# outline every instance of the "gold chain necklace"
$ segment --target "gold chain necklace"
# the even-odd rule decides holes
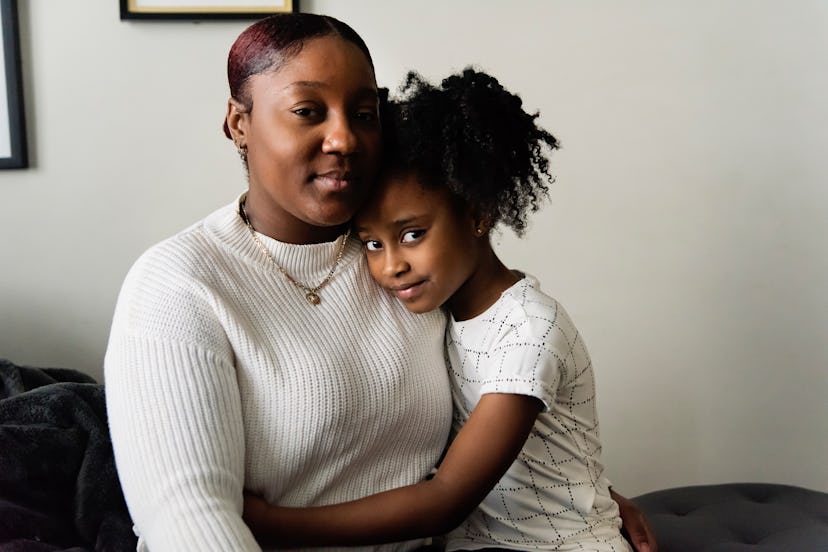
[[[321,283],[312,288],[305,285],[299,282],[288,273],[286,269],[279,264],[258,237],[248,217],[245,209],[246,199],[246,195],[240,200],[239,207],[239,214],[249,230],[253,239],[259,248],[271,262],[286,278],[291,283],[303,291],[308,302],[314,305],[320,304],[321,300],[318,292],[327,285],[333,276],[338,265],[342,259],[351,230],[349,227],[344,236],[333,265],[326,276]]]

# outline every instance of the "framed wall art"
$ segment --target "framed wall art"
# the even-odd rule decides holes
[[[255,19],[276,13],[293,12],[299,12],[299,0],[120,0],[120,16],[122,20],[131,19]]]
[[[0,169],[11,169],[26,168],[28,163],[21,67],[19,32],[16,0],[0,0],[0,28],[2,32],[2,50],[3,70],[0,74]]]

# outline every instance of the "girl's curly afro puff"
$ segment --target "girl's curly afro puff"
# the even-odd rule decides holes
[[[537,211],[553,179],[549,172],[548,154],[559,146],[556,138],[536,124],[538,113],[530,114],[524,111],[521,99],[504,88],[494,77],[468,67],[460,73],[444,79],[439,88],[431,85],[415,72],[409,72],[398,98],[389,105],[385,113],[386,137],[385,164],[388,171],[412,171],[426,184],[432,186],[446,186],[477,215],[487,220],[490,226],[500,223],[510,226],[519,236],[525,231],[527,213]]]

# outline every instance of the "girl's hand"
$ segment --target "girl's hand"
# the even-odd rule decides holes
[[[254,535],[259,539],[263,536],[262,532],[267,525],[268,513],[270,506],[264,499],[247,491],[244,491],[243,519],[250,528]]]
[[[634,548],[638,552],[657,552],[657,545],[654,533],[645,515],[633,501],[618,494],[614,490],[610,489],[610,494],[614,501],[618,504],[623,527],[623,529],[627,534]]]

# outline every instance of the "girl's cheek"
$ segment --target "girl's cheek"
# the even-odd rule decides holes
[[[375,260],[372,260],[372,256],[367,254],[367,251],[363,251],[368,260],[369,271],[373,279],[382,286],[382,279],[381,277],[382,273],[381,266],[379,266],[380,263]]]

